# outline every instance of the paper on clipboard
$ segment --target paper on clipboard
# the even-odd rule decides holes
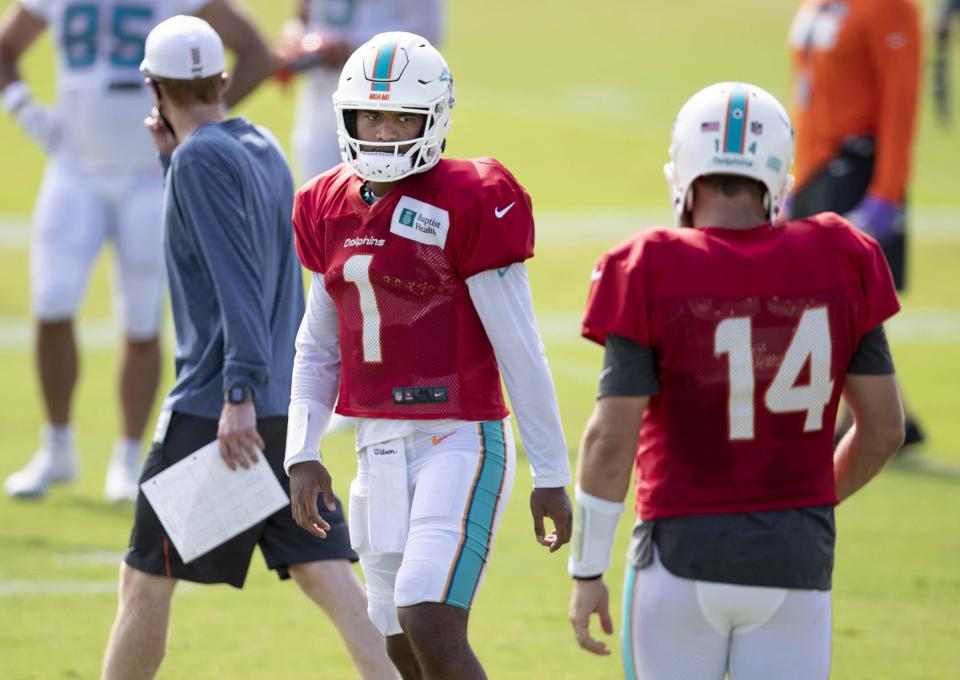
[[[259,455],[258,462],[247,469],[230,470],[220,456],[219,442],[215,440],[141,484],[143,492],[184,562],[188,563],[263,520],[290,502],[263,455]]]

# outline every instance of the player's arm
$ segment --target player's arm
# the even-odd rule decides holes
[[[630,481],[642,417],[651,396],[659,391],[653,351],[628,339],[608,334],[605,339],[604,367],[601,376],[597,402],[583,434],[577,466],[576,506],[573,547],[569,561],[569,570],[574,582],[569,609],[569,617],[577,643],[586,650],[599,655],[609,655],[607,644],[590,636],[589,621],[591,614],[598,613],[602,630],[608,635],[613,633],[607,589],[602,577],[608,567],[616,529]]]
[[[877,77],[878,120],[875,135],[874,173],[866,194],[856,208],[847,215],[850,221],[883,244],[894,238],[902,227],[902,205],[905,197],[918,103],[920,70],[921,34],[917,8],[911,0],[878,0],[869,5],[871,14],[865,20],[867,49]]]
[[[45,28],[46,24],[42,18],[33,14],[27,10],[18,2],[14,2],[7,10],[0,21],[0,90],[4,90],[12,83],[20,81],[20,75],[18,65],[21,57],[37,39]]]
[[[866,334],[861,341],[848,370],[844,385],[844,397],[854,417],[854,424],[839,443],[834,453],[834,471],[838,498],[841,502],[861,488],[876,475],[901,446],[904,435],[904,414],[892,360],[882,324]]]
[[[273,70],[273,58],[267,45],[247,13],[229,0],[212,0],[199,10],[198,16],[208,22],[220,36],[226,48],[233,52],[235,56],[230,85],[224,95],[224,100],[228,107],[234,106],[257,87]]]
[[[263,262],[253,242],[253,234],[235,178],[221,156],[211,148],[194,145],[187,155],[180,155],[168,174],[174,201],[192,237],[198,259],[204,263],[214,289],[223,330],[223,346],[222,389],[227,390],[243,389],[247,397],[241,404],[224,401],[218,428],[221,455],[230,467],[247,467],[247,457],[254,463],[265,445],[256,428],[255,400],[257,391],[268,384],[272,359],[272,346],[268,316],[271,311],[262,296]]]
[[[22,81],[19,71],[19,60],[45,29],[46,23],[43,18],[30,12],[18,2],[14,2],[0,20],[0,89],[4,111],[16,119],[18,124],[47,152],[55,145],[59,127],[49,110],[35,101],[26,83]]]
[[[570,482],[569,461],[554,387],[542,342],[537,329],[526,268],[523,263],[514,263],[504,269],[483,271],[466,279],[471,298],[493,348],[514,410],[525,451],[530,462],[534,488],[530,498],[536,539],[553,552],[570,540],[572,512],[565,488]],[[544,517],[554,520],[555,531],[548,536],[544,529]]]
[[[871,197],[899,204],[903,201],[910,163],[910,153],[913,141],[918,104],[921,46],[921,30],[917,7],[910,0],[891,0],[875,3],[869,29],[871,33],[869,49],[879,82],[879,118],[876,132],[875,171],[868,192]]]
[[[325,289],[323,275],[315,272],[312,275],[306,310],[297,335],[293,370],[284,466],[290,478],[291,507],[294,519],[300,527],[319,537],[325,537],[329,526],[317,512],[316,503],[318,493],[322,492],[326,506],[331,510],[335,509],[331,476],[322,463],[320,452],[320,440],[328,425],[337,396],[340,372],[340,355],[337,312],[333,301]]]

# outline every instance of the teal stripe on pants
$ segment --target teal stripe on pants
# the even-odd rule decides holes
[[[634,597],[635,582],[638,569],[631,564],[627,564],[623,593],[622,612],[622,655],[625,680],[636,680],[635,667],[635,662],[633,654],[633,634],[632,605]]]
[[[498,504],[506,473],[506,446],[503,421],[487,421],[480,424],[483,446],[481,466],[472,490],[464,525],[465,536],[459,548],[448,587],[443,599],[444,603],[469,609],[487,559]]]

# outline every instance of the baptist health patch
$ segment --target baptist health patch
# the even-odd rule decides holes
[[[403,195],[399,201],[392,216],[390,228],[391,233],[428,245],[433,245],[444,248],[450,224],[449,213],[443,209]]]

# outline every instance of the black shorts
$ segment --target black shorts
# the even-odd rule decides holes
[[[850,140],[843,146],[838,155],[829,162],[812,178],[794,191],[790,217],[794,219],[809,217],[824,212],[833,212],[843,215],[856,208],[864,197],[872,180],[874,164],[873,140],[867,136]],[[906,279],[906,213],[905,208],[900,216],[901,228],[895,236],[881,246],[891,270],[897,291],[905,289]]]
[[[288,566],[322,560],[342,559],[357,561],[357,556],[350,547],[348,532],[340,500],[336,500],[336,511],[330,512],[317,501],[320,515],[332,526],[326,539],[316,538],[295,524],[288,504],[260,523],[185,565],[141,490],[136,501],[135,519],[125,560],[130,566],[148,573],[202,583],[227,583],[238,588],[243,586],[254,547],[259,544],[269,569],[275,569],[281,579],[289,578]],[[174,412],[172,416],[163,442],[154,444],[146,460],[140,481],[145,481],[216,438],[218,421]],[[287,420],[285,416],[258,419],[257,428],[266,445],[265,456],[288,497],[289,479],[283,468]]]

